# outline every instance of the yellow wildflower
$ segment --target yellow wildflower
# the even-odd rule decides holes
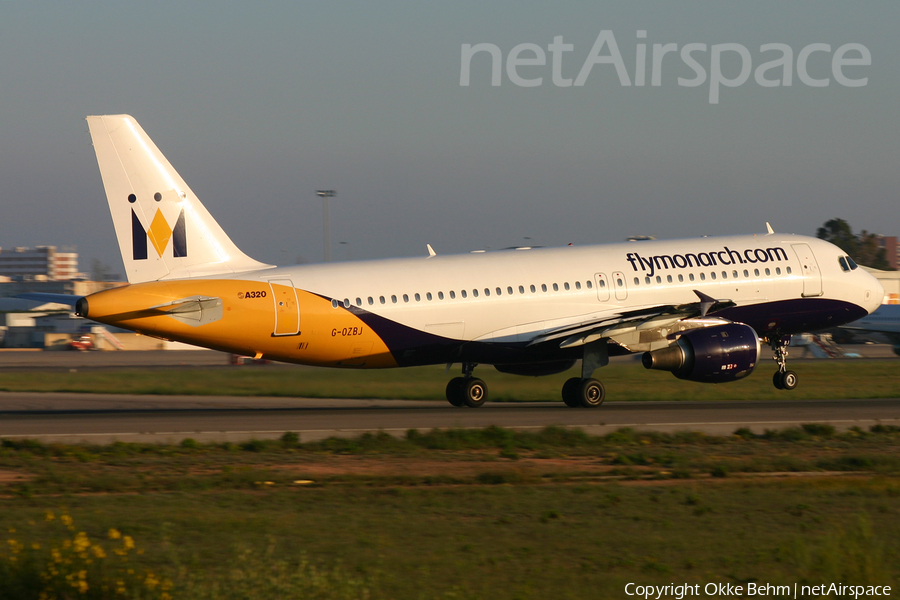
[[[77,553],[82,553],[86,551],[91,545],[91,544],[85,532],[79,532],[75,537],[74,544],[74,548]]]
[[[63,524],[64,525],[68,527],[72,525],[73,523],[73,519],[68,514],[64,514],[60,516],[60,520]]]
[[[54,520],[55,518],[54,513],[51,511],[47,511],[45,514],[45,521],[49,522]]]
[[[96,558],[101,559],[106,558],[106,554],[102,547],[98,545],[92,545],[91,549],[93,553]]]
[[[121,537],[121,533],[117,530],[113,528],[109,530],[108,535],[109,539],[114,540],[120,539]]]
[[[123,541],[124,547],[129,550],[135,548],[133,539],[129,536],[124,536]]]

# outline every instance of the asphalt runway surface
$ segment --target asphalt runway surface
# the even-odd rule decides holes
[[[536,430],[552,425],[580,428],[592,435],[604,434],[623,427],[662,432],[695,431],[724,436],[744,426],[757,433],[808,423],[828,423],[840,430],[855,426],[866,428],[877,423],[900,426],[900,399],[709,402],[608,402],[598,409],[571,409],[559,402],[511,403],[488,403],[479,409],[455,408],[444,402],[430,401],[168,396],[72,394],[0,393],[0,438],[30,438],[48,442],[108,444],[115,441],[132,442],[177,443],[188,437],[203,442],[277,438],[287,431],[296,432],[304,443],[333,436],[348,437],[379,431],[401,436],[412,427],[423,431],[435,428],[481,428],[493,425],[520,430]]]
[[[380,431],[402,436],[411,427],[424,431],[436,428],[480,428],[494,425],[511,429],[536,430],[551,425],[578,427],[595,436],[624,427],[665,432],[698,431],[714,435],[727,435],[744,426],[757,433],[808,423],[828,423],[841,430],[854,426],[866,428],[877,423],[900,425],[900,399],[853,400],[791,400],[787,392],[783,400],[758,402],[608,402],[598,409],[571,409],[558,402],[514,403],[488,403],[479,409],[455,408],[441,401],[368,400],[246,397],[149,396],[145,395],[0,392],[0,438],[32,438],[47,442],[108,444],[114,441],[176,443],[188,437],[201,441],[240,441],[276,438],[289,431],[298,433],[303,442],[334,436],[350,437]],[[220,365],[227,369],[228,355],[211,351],[180,351],[84,352],[0,352],[0,370],[23,371],[116,369],[138,367],[153,369]],[[866,357],[881,358],[892,356],[889,346],[868,345],[854,348]],[[303,369],[307,367],[285,366],[275,368]]]

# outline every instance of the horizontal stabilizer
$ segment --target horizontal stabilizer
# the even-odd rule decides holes
[[[61,304],[73,307],[75,307],[78,301],[82,296],[64,294],[42,293],[33,292],[35,293],[25,293],[14,296],[16,298],[41,302]]]

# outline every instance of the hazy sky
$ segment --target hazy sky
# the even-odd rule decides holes
[[[830,217],[843,217],[855,228],[900,235],[900,35],[900,2],[877,2],[497,2],[59,2],[0,0],[0,246],[76,245],[85,271],[95,257],[122,271],[114,234],[84,117],[89,114],[133,114],[241,249],[252,257],[276,264],[322,260],[322,206],[314,190],[333,187],[339,195],[331,203],[332,256],[336,259],[422,255],[430,242],[440,254],[524,244],[553,245],[613,242],[638,233],[666,238],[762,232],[768,220],[777,231],[809,234]],[[560,53],[559,78],[576,79],[602,30],[612,31],[631,85],[623,87],[614,64],[595,64],[583,85],[555,85],[550,45],[558,35],[573,49]],[[710,104],[713,45],[740,44],[748,49],[752,71],[744,85],[720,87],[718,104]],[[759,65],[783,55],[760,47],[772,42],[792,48],[791,86],[761,87],[753,74]],[[871,65],[842,67],[848,79],[869,78],[863,87],[840,86],[831,69],[838,47],[859,43],[871,54]],[[486,51],[473,57],[469,86],[460,86],[463,44],[494,43],[502,53],[501,86],[491,86],[491,57]],[[547,64],[518,66],[512,75],[543,81],[532,88],[515,85],[506,68],[512,48],[527,42],[539,46]],[[811,44],[828,44],[830,52],[812,52],[806,61],[809,77],[830,81],[826,88],[803,84],[797,69],[799,54]],[[678,85],[697,76],[680,53],[686,44],[707,44],[692,56],[707,76],[703,86]],[[677,50],[662,57],[659,86],[651,86],[653,44],[677,44]],[[738,79],[743,64],[737,51],[721,51],[723,77]],[[646,85],[636,86],[638,44],[647,44]],[[781,80],[783,70],[774,67],[764,77]],[[536,58],[536,51],[525,48],[518,59]]]

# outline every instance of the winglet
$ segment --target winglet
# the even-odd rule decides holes
[[[429,257],[433,257],[436,256],[436,253],[433,248],[430,244],[426,244],[427,249],[429,254]]]
[[[766,222],[767,234],[774,234],[774,231],[769,222]]]

